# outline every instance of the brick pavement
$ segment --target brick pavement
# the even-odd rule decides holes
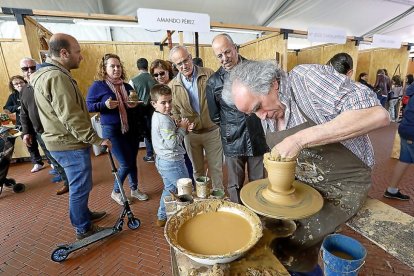
[[[74,234],[68,218],[67,195],[55,196],[55,190],[59,185],[51,183],[47,168],[35,174],[30,173],[31,164],[27,163],[12,164],[9,175],[26,184],[27,190],[21,194],[15,194],[8,190],[4,191],[0,198],[0,275],[7,275],[171,275],[171,264],[168,245],[163,237],[163,229],[155,225],[156,215],[162,183],[153,163],[143,163],[142,158],[144,151],[139,152],[139,176],[140,188],[151,196],[148,202],[137,202],[132,205],[133,212],[142,222],[141,227],[134,231],[125,226],[123,231],[117,235],[71,254],[65,262],[59,264],[50,260],[50,255],[56,244],[73,241]],[[390,177],[395,160],[389,159],[396,123],[388,127],[374,132],[370,135],[376,152],[377,163],[373,173],[373,184],[369,195],[382,201],[412,216],[414,215],[414,204],[412,198],[408,203],[383,198],[382,194]],[[109,227],[114,223],[121,209],[110,197],[113,181],[107,157],[103,156],[93,157],[93,167],[94,187],[90,197],[90,206],[92,210],[106,210],[110,214],[98,224]],[[414,275],[414,270],[406,266],[366,239],[344,225],[342,233],[360,240],[368,251],[366,262],[359,275]],[[414,198],[414,170],[410,170],[404,178],[401,187],[404,192]],[[125,189],[129,194],[129,189],[125,183]]]

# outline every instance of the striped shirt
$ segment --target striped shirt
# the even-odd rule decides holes
[[[289,74],[289,82],[292,89],[287,91],[286,95],[281,95],[281,101],[286,105],[285,118],[287,123],[286,128],[288,129],[303,123],[306,121],[299,110],[298,105],[306,116],[316,124],[322,124],[331,121],[344,111],[351,110],[358,110],[380,105],[374,92],[364,85],[352,81],[344,75],[337,72],[333,67],[325,65],[308,64],[296,66]],[[374,152],[370,141],[368,135],[361,136],[341,141],[341,143],[352,152],[367,165],[371,168],[374,164]],[[290,93],[294,93],[296,103],[292,98]]]

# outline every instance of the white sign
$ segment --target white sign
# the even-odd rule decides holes
[[[400,38],[389,36],[377,34],[374,34],[373,37],[373,41],[371,45],[372,47],[385,48],[394,48],[398,49],[401,48],[401,44],[402,42]]]
[[[151,29],[174,30],[179,31],[202,32],[210,32],[210,16],[207,14],[197,13],[193,13],[177,11],[161,10],[153,9],[139,8],[137,11],[139,25],[146,29]]]
[[[308,41],[313,42],[336,43],[337,44],[345,44],[347,39],[346,35],[346,31],[343,29],[319,28],[321,27],[311,27],[309,28],[308,29],[308,35],[307,37]]]

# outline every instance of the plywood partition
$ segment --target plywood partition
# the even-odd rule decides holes
[[[21,40],[3,39],[5,40],[0,40],[0,109],[1,111],[6,102],[9,96],[9,89],[8,85],[10,77],[16,75],[22,75],[22,73],[19,64],[20,60],[25,57],[24,54],[24,46]]]
[[[48,50],[48,42],[52,34],[48,30],[38,23],[31,17],[28,16],[24,18],[24,25],[20,26],[20,30],[24,48],[23,50],[26,57],[30,57],[34,59],[39,63],[41,63],[41,59],[40,50]]]
[[[306,48],[302,49],[297,53],[294,51],[289,52],[288,59],[289,57],[288,66],[288,70],[291,70],[295,66],[299,64],[326,64],[335,54],[343,52],[348,53],[353,59],[355,69],[357,67],[358,59],[358,49],[354,41],[348,41],[344,44],[327,44]],[[352,78],[355,78],[355,74],[354,74]]]
[[[358,52],[358,65],[356,68],[355,72],[356,80],[360,79],[359,78],[359,75],[364,72],[368,74],[370,73],[370,69],[371,51],[367,51],[363,50]]]
[[[294,51],[289,51],[287,55],[287,70],[288,72],[293,69],[297,64],[298,66],[298,52]]]
[[[395,74],[400,74],[403,78],[407,74],[408,62],[408,58],[409,52],[406,46],[404,46],[399,49],[386,49],[380,48],[360,51],[358,60],[357,75],[362,72],[368,73],[368,82],[374,85],[376,78],[376,74],[378,69],[387,69],[389,76],[393,76],[395,72]]]
[[[276,60],[278,54],[280,64],[282,68],[286,70],[287,66],[287,40],[283,39],[283,34],[271,34],[241,45],[239,51],[242,56],[248,59],[255,60]]]
[[[413,59],[410,59],[408,63],[407,72],[407,74],[414,74],[414,63]]]

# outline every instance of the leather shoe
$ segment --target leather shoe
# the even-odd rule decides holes
[[[100,211],[102,212],[96,211],[98,212],[90,212],[90,218],[91,222],[96,222],[104,218],[105,216],[106,218],[107,213],[104,211]]]
[[[58,195],[61,195],[66,193],[69,192],[69,187],[65,185],[63,186],[59,189],[56,191],[57,196]]]

